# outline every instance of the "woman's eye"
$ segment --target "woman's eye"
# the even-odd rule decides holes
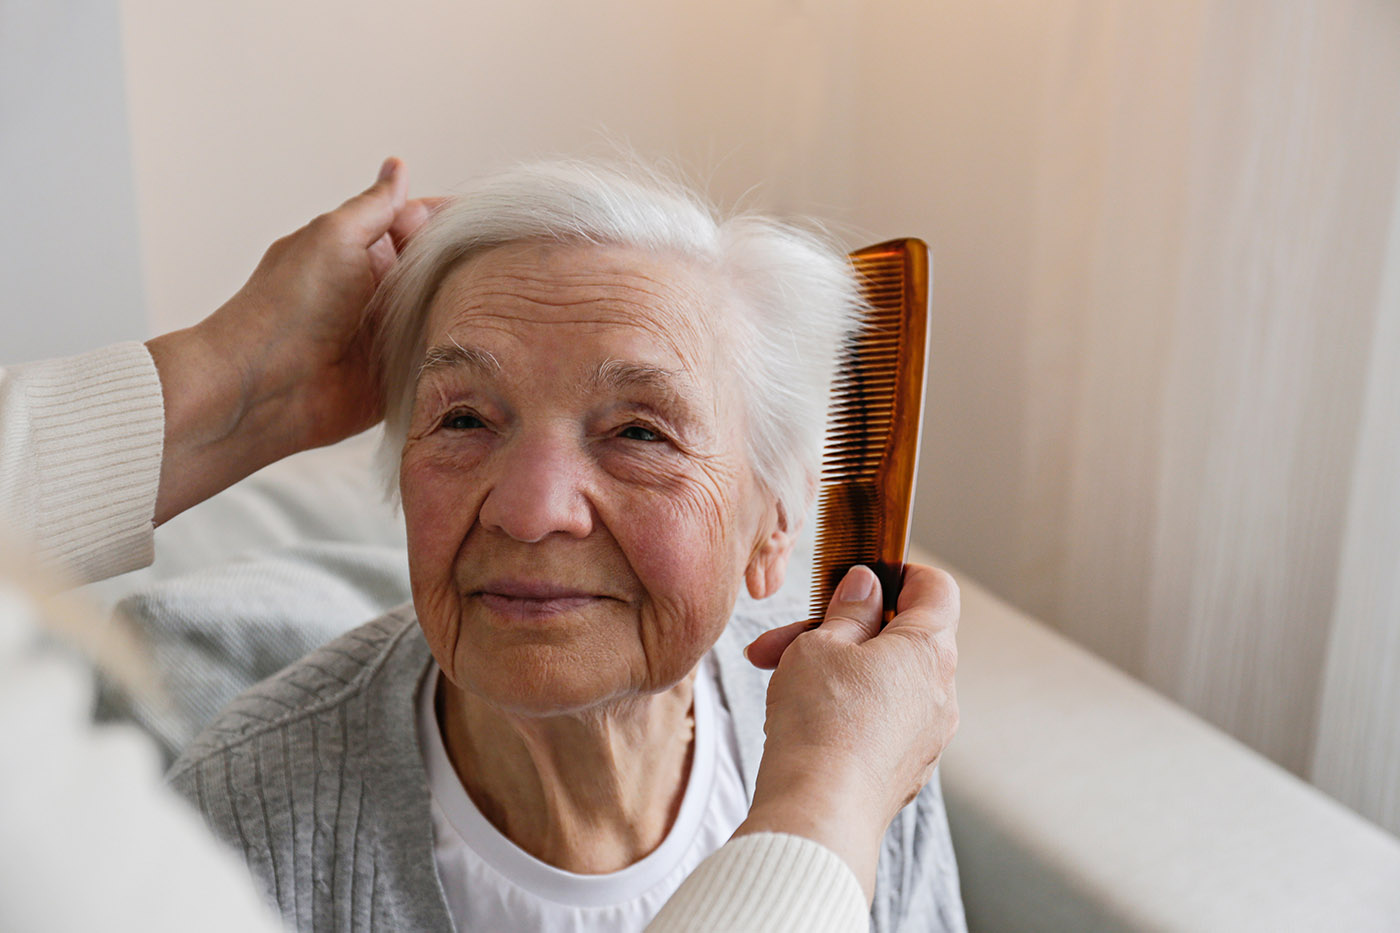
[[[454,412],[444,418],[442,425],[445,429],[464,431],[484,427],[483,421],[470,413]]]
[[[663,440],[663,437],[658,433],[650,429],[640,425],[630,425],[620,430],[618,436],[626,439],[647,442],[654,442]]]

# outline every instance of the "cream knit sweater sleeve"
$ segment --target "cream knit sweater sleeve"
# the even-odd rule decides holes
[[[649,933],[710,933],[714,931],[750,931],[760,933],[864,933],[870,929],[870,916],[864,895],[853,871],[835,853],[813,841],[798,836],[773,833],[758,833],[732,839],[703,862],[686,880],[647,928]]]
[[[153,520],[163,444],[164,416],[161,388],[153,361],[142,343],[126,343],[73,357],[0,369],[0,524],[32,546],[42,562],[62,567],[80,582],[90,582],[148,565],[153,559]]]

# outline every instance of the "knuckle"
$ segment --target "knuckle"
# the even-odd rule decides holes
[[[940,669],[946,672],[946,676],[951,677],[957,668],[959,659],[959,652],[956,642],[952,639],[934,639],[933,647]]]
[[[920,662],[940,671],[948,662],[950,648],[954,653],[953,657],[955,662],[955,646],[950,638],[946,637],[946,630],[926,626],[910,627],[905,633],[918,648]]]
[[[274,265],[284,260],[296,250],[298,238],[303,234],[305,227],[297,231],[283,236],[274,241],[266,250],[262,261],[263,265]]]
[[[824,619],[825,623],[836,623],[865,624],[868,620],[862,617],[860,613],[855,613],[845,610],[837,610],[833,609],[828,611]]]
[[[955,629],[960,619],[961,597],[959,585],[953,576],[938,568],[933,568],[933,603],[937,615]]]
[[[946,731],[945,744],[959,729],[961,721],[961,712],[956,697],[950,693],[940,707],[938,716],[944,725]]]
[[[829,629],[819,628],[806,633],[794,642],[793,646],[802,644],[802,654],[816,667],[829,672],[848,643],[843,636]]]
[[[942,594],[953,597],[958,597],[960,590],[955,578],[942,568],[930,567],[931,579],[936,589]]]
[[[336,211],[319,215],[310,222],[308,229],[313,236],[334,239],[338,239],[343,235],[345,228],[345,221]]]
[[[784,656],[792,653],[796,657],[807,657],[823,651],[832,642],[832,634],[828,631],[817,628],[799,634],[784,651]]]

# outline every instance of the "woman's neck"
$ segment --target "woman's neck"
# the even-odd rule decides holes
[[[658,847],[672,826],[683,798],[693,753],[693,675],[666,692],[636,698],[580,714],[546,717],[527,717],[504,713],[440,676],[436,705],[438,722],[449,759],[473,803],[496,828],[533,857],[565,870],[586,874],[614,872],[634,863]]]

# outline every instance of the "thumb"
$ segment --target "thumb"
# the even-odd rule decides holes
[[[860,643],[877,634],[880,630],[883,613],[880,584],[875,574],[862,564],[851,569],[836,590],[824,621],[819,625],[809,624],[808,620],[801,620],[764,632],[744,649],[744,656],[759,669],[775,669],[787,648],[801,635],[816,628],[823,629],[844,641]]]
[[[878,634],[883,620],[883,604],[880,582],[872,570],[864,565],[857,565],[849,570],[835,591],[824,621],[818,628],[843,641],[859,644]]]
[[[334,213],[340,216],[357,244],[368,248],[388,232],[396,217],[406,203],[408,182],[407,172],[401,159],[390,156],[382,165],[376,182],[363,192],[342,204]]]

